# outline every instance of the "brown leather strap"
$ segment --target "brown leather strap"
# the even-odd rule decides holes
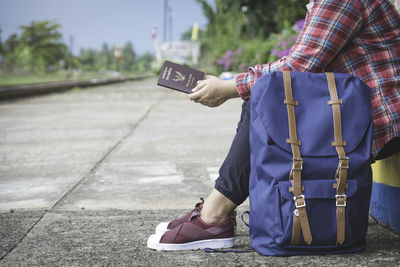
[[[330,100],[328,101],[328,105],[337,104],[342,104],[343,103],[341,99],[337,100]]]
[[[290,101],[286,99],[284,100],[284,104],[287,104],[297,106],[298,104],[298,102],[296,101]]]
[[[337,243],[342,245],[345,240],[345,206],[337,206],[336,212],[337,220]]]
[[[299,244],[300,238],[300,228],[301,230],[299,215],[297,208],[293,213],[293,226],[292,235],[291,244]]]
[[[286,143],[298,145],[296,146],[299,146],[301,145],[301,141],[299,140],[286,139]]]
[[[292,188],[296,209],[293,216],[293,223],[292,244],[295,245],[299,244],[300,227],[302,232],[304,241],[308,244],[311,244],[312,240],[312,236],[306,210],[306,204],[304,195],[302,194],[303,188],[301,184],[301,174],[303,161],[300,154],[299,144],[300,146],[301,144],[297,137],[297,133],[295,115],[294,106],[299,104],[298,102],[293,100],[291,80],[291,76],[289,71],[284,71],[283,76],[285,95],[286,99],[284,101],[287,107],[289,127],[289,138],[285,141],[291,145],[293,157],[293,163],[289,178],[292,183]],[[298,216],[294,215],[298,212]]]
[[[345,216],[346,198],[345,191],[347,187],[346,181],[347,177],[347,171],[349,164],[349,159],[346,155],[344,148],[346,146],[346,142],[342,138],[342,128],[341,119],[340,104],[342,104],[342,100],[338,98],[337,88],[336,87],[334,73],[326,73],[331,100],[327,103],[332,106],[334,126],[334,141],[332,142],[332,146],[335,146],[337,153],[339,157],[339,164],[335,176],[337,183],[335,187],[337,192],[336,197],[336,203],[337,209],[336,213],[337,221],[337,243],[342,244],[345,239]]]

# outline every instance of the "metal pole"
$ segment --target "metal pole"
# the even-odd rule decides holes
[[[172,8],[169,8],[169,41],[172,42]]]
[[[167,39],[167,31],[168,15],[168,0],[164,0],[164,17],[163,34],[163,41],[165,42]]]
[[[69,46],[70,50],[71,56],[73,53],[74,40],[74,36],[72,35],[71,35],[69,37],[70,44],[70,48]]]

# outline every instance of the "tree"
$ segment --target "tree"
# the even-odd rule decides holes
[[[202,7],[204,16],[208,19],[207,32],[209,36],[213,36],[214,35],[215,19],[215,14],[213,8],[208,4],[206,0],[196,0],[201,6]]]
[[[228,38],[241,39],[264,38],[268,37],[270,33],[278,32],[300,19],[304,18],[306,13],[306,5],[309,0],[271,0],[267,1],[263,0],[215,0],[215,9],[204,0],[196,0],[202,7],[204,15],[208,18],[207,33],[208,37],[219,39]]]
[[[6,54],[10,54],[14,53],[18,45],[18,36],[16,34],[12,34],[5,42],[3,47]]]
[[[122,49],[122,61],[121,63],[122,71],[129,72],[133,71],[135,66],[136,59],[136,55],[134,51],[132,43],[129,41],[127,42],[126,42]]]
[[[108,47],[108,44],[106,43],[105,42],[102,46],[102,48],[98,54],[97,57],[97,65],[100,66],[101,69],[108,70],[112,69],[113,60],[112,49]]]
[[[0,55],[4,55],[4,49],[2,41],[1,36],[2,31],[0,27]]]
[[[59,30],[61,26],[58,24],[47,21],[41,21],[37,22],[32,22],[31,25],[24,25],[20,27],[23,31],[19,39],[16,49],[18,63],[23,66],[27,66],[31,71],[41,71],[46,70],[50,65],[57,66],[59,61],[66,58],[68,51],[67,46],[62,41],[62,36]]]
[[[271,37],[272,33],[277,33],[288,29],[297,21],[304,18],[306,14],[306,5],[309,0],[215,0],[215,7],[211,6],[207,0],[196,0],[202,7],[204,15],[207,17],[208,21],[207,27],[200,40],[201,44],[202,54],[211,55],[211,56],[200,59],[201,63],[210,64],[214,64],[227,52],[236,51],[239,47],[243,48],[243,54],[254,54],[254,61],[264,60],[269,55],[265,55],[265,49],[260,50],[258,46],[263,46],[266,41]],[[187,37],[188,32],[181,37]],[[249,59],[246,63],[251,63]],[[268,52],[271,49],[267,47]]]
[[[18,45],[18,37],[16,34],[12,34],[4,43],[3,45],[4,57],[2,65],[2,69],[8,72],[12,72],[14,69],[16,65],[17,58],[16,53],[16,49]]]
[[[83,69],[88,71],[93,70],[98,70],[99,68],[97,64],[96,63],[97,54],[96,50],[92,49],[83,49],[83,47],[80,51],[79,57],[79,61],[80,65]]]
[[[148,52],[146,52],[146,53],[140,56],[139,57],[136,64],[138,72],[146,72],[150,70],[151,69],[151,65],[154,60],[154,58],[152,54]]]

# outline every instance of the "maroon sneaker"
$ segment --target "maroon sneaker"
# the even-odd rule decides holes
[[[150,236],[147,242],[147,246],[152,249],[161,250],[190,250],[208,248],[212,248],[216,249],[221,248],[229,248],[234,246],[234,240],[236,221],[236,211],[228,218],[222,222],[217,224],[207,224],[201,220],[199,211],[193,211],[188,220],[180,224],[174,228],[164,233],[157,233]]]
[[[179,218],[169,222],[162,222],[157,225],[155,232],[157,234],[162,234],[166,232],[171,229],[172,229],[181,224],[189,220],[192,214],[192,213],[197,211],[200,212],[203,206],[204,200],[203,198],[200,198],[201,202],[200,202],[196,204],[194,209],[188,212],[183,216]]]

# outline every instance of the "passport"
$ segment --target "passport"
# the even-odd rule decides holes
[[[157,84],[158,85],[189,94],[193,88],[197,85],[197,81],[205,79],[205,73],[201,71],[182,65],[174,63],[170,61],[165,61],[161,69],[161,72]]]

